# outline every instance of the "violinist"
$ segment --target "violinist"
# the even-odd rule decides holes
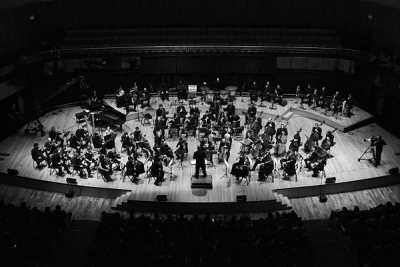
[[[220,106],[217,101],[212,101],[214,102],[211,102],[209,109],[210,113],[213,114],[218,114],[220,109]]]
[[[166,156],[170,159],[173,159],[173,154],[172,150],[165,141],[166,140],[162,140],[160,150],[161,155],[165,155]]]
[[[217,114],[215,113],[211,113],[210,117],[211,123],[211,124],[215,124],[213,125],[217,124],[218,120]]]
[[[259,156],[255,158],[255,162],[251,170],[251,171],[255,171],[256,167],[261,163],[264,163],[269,161],[272,160],[271,153],[267,150],[262,150]]]
[[[168,113],[165,111],[165,107],[164,109],[162,104],[159,104],[159,107],[156,111],[156,117],[165,117],[163,118],[167,117],[165,115]]]
[[[37,165],[37,168],[40,168],[45,166],[46,165],[41,165],[41,162],[46,161],[49,167],[50,165],[50,158],[40,149],[39,148],[38,143],[34,143],[34,146],[32,150],[31,149],[31,154],[33,161],[35,161]]]
[[[328,93],[325,87],[322,87],[321,91],[320,92],[318,97],[317,106],[323,108],[325,105],[325,101],[328,95]]]
[[[233,163],[232,167],[231,172],[232,175],[236,176],[236,181],[239,181],[239,178],[243,178],[248,176],[249,174],[249,168],[244,157],[240,157],[238,161],[238,162]]]
[[[277,87],[275,89],[275,101],[273,102],[276,102],[281,105],[282,104],[283,94],[283,89],[279,86],[281,85],[277,85]]]
[[[135,127],[135,131],[133,133],[133,141],[135,142],[139,142],[141,139],[142,135],[141,131],[139,127]]]
[[[151,172],[151,176],[156,178],[154,185],[158,186],[160,182],[162,182],[164,179],[164,174],[163,167],[161,162],[161,158],[157,157],[154,161],[152,165],[151,166],[150,170]]]
[[[108,126],[104,133],[104,147],[108,149],[115,147],[115,141],[116,133]]]
[[[342,107],[342,116],[346,116],[349,117],[351,116],[350,111],[352,110],[354,102],[353,101],[352,94],[349,94],[348,98],[343,102]]]
[[[77,152],[75,152],[71,160],[71,164],[74,170],[79,171],[79,172],[80,177],[84,177],[86,175],[83,173],[83,169],[86,169],[88,177],[92,176],[91,175],[91,171],[89,166],[83,163],[82,159],[81,158]]]
[[[229,102],[229,105],[228,103],[226,110],[228,118],[229,116],[230,118],[230,116],[235,114],[235,107],[233,103],[234,102]]]
[[[309,85],[306,88],[305,93],[302,98],[301,101],[302,105],[305,101],[306,98],[308,101],[308,106],[311,106],[312,95],[314,90],[313,89],[311,86],[311,84],[307,84]]]
[[[183,102],[180,102],[179,106],[177,108],[176,113],[179,118],[184,117],[186,116],[187,112],[184,106],[183,107]]]
[[[284,178],[290,178],[288,177],[296,174],[296,161],[297,157],[296,153],[298,152],[293,152],[292,156],[288,158],[288,160],[283,164],[284,174]]]
[[[223,159],[224,160],[228,161],[230,156],[231,143],[227,140],[224,137],[219,144],[218,153],[219,151],[218,159],[218,163],[223,163]]]
[[[59,136],[63,133],[61,131],[57,130],[56,130],[54,126],[52,126],[50,131],[49,132],[49,139],[50,137],[52,141],[59,142],[61,146],[63,146],[63,142],[64,140]]]
[[[178,100],[187,100],[188,93],[187,91],[187,87],[183,84],[182,80],[180,80],[177,87]]]
[[[288,151],[288,153],[281,159],[280,160],[281,168],[284,169],[284,168],[287,164],[288,162],[292,161],[296,162],[297,160],[297,152],[295,151],[291,152],[293,151]]]
[[[92,141],[94,148],[103,148],[103,141],[101,135],[100,136],[98,132],[97,133],[96,131],[92,137]]]
[[[130,180],[133,182],[135,182],[137,181],[139,176],[139,172],[137,168],[137,166],[134,161],[134,158],[130,156],[129,155],[126,165],[126,170],[124,176],[128,175],[134,177]]]
[[[193,116],[194,116],[194,117],[196,121],[196,126],[199,122],[200,112],[199,108],[194,105],[193,104],[190,108],[189,114]]]
[[[97,167],[98,163],[95,159],[92,150],[89,148],[88,148],[83,151],[83,159],[84,163],[85,163],[90,167]]]
[[[157,116],[159,117],[156,117],[155,121],[154,125],[155,124],[153,132],[154,136],[156,133],[156,132],[161,131],[162,135],[165,136],[165,129],[167,128],[166,124],[166,120],[161,116]]]
[[[121,157],[118,153],[115,147],[107,153],[107,157],[110,161],[111,165],[112,164],[114,163],[116,166],[115,170],[119,171],[121,170],[120,165],[120,161]]]
[[[308,158],[304,159],[305,164],[308,169],[309,169],[313,168],[311,167],[311,163],[313,163],[317,162],[320,158],[319,154],[315,151],[313,151],[311,155]]]
[[[164,82],[161,86],[161,89],[160,94],[162,102],[166,101],[165,100],[169,101],[169,92],[167,88],[167,86]]]
[[[249,108],[248,109],[246,117],[246,121],[249,125],[251,123],[250,120],[250,119],[254,119],[256,117],[257,109],[254,105],[254,103],[251,103]]]
[[[61,158],[61,149],[59,149],[52,154],[50,159],[51,163],[51,167],[55,169],[57,168],[58,170],[57,175],[61,176],[65,175],[64,174],[61,167],[63,167],[66,172],[70,175],[73,173],[70,171],[66,161]]]
[[[239,128],[240,126],[240,117],[238,115],[234,114],[229,116],[229,121],[232,125],[233,128]]]
[[[169,135],[171,138],[171,133],[174,131],[176,131],[176,133],[178,136],[180,131],[179,131],[181,127],[180,123],[181,121],[177,114],[174,114],[174,118],[170,121],[171,123],[169,130]]]
[[[164,140],[164,136],[162,136],[162,132],[160,131],[158,131],[154,137],[154,148],[158,147],[159,148],[161,147],[163,142],[164,142],[165,138]]]
[[[188,117],[187,129],[188,131],[192,130],[193,131],[193,135],[191,136],[196,136],[197,126],[198,122],[197,124],[197,119],[194,115],[190,115],[189,119]]]
[[[339,91],[336,91],[332,98],[332,101],[330,105],[329,110],[335,113],[337,111],[337,107],[339,103]]]
[[[99,165],[98,169],[99,171],[104,177],[106,181],[112,181],[111,176],[113,173],[113,171],[110,163],[109,160],[108,161],[102,153],[99,157]]]
[[[251,126],[251,130],[252,130],[255,136],[258,135],[258,134],[262,128],[262,119],[259,117],[258,117]]]
[[[277,129],[276,134],[276,142],[279,143],[283,143],[282,139],[284,139],[283,136],[287,137],[288,133],[287,129],[283,123],[282,125],[281,123],[280,128]]]
[[[261,181],[265,181],[268,176],[271,175],[274,169],[274,163],[272,159],[273,158],[268,158],[265,163],[261,164],[260,167],[258,174],[258,177],[260,177],[256,180]]]
[[[176,157],[177,160],[182,159],[183,159],[184,154],[188,153],[188,142],[186,141],[181,137],[180,137],[177,145],[176,146],[177,150],[175,151]]]
[[[201,119],[202,124],[206,124],[209,125],[211,124],[210,115],[209,111],[206,111],[206,112]]]
[[[122,148],[125,148],[128,154],[129,156],[131,152],[131,150],[130,152],[132,144],[128,134],[127,132],[124,132],[121,137],[120,141],[121,141]]]

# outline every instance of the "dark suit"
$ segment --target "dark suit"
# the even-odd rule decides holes
[[[380,140],[375,141],[372,145],[376,147],[375,152],[375,167],[377,167],[380,163],[381,158],[381,154],[383,150],[383,146],[387,144],[386,143],[384,140],[380,139]]]
[[[201,167],[204,177],[206,177],[207,176],[206,171],[206,167],[205,163],[206,155],[205,151],[196,151],[195,153],[194,151],[193,159],[197,160],[196,161],[196,165],[195,176],[197,179],[199,176],[199,171]]]

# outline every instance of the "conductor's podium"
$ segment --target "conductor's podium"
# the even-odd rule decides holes
[[[212,177],[211,175],[207,175],[205,178],[202,174],[203,174],[201,170],[200,169],[199,178],[197,178],[193,175],[192,174],[191,181],[191,188],[196,188],[211,189],[213,188],[212,181]],[[195,160],[191,160],[191,165],[195,167]],[[210,163],[210,162],[206,160],[206,165],[207,167]]]

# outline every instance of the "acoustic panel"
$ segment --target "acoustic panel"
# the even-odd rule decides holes
[[[277,69],[291,69],[291,64],[292,58],[290,57],[277,57]]]
[[[323,62],[323,58],[319,58],[309,57],[308,60],[307,65],[307,69],[310,70],[318,70],[318,71],[322,70]]]
[[[307,69],[307,65],[308,59],[307,57],[293,57],[292,59],[292,63],[291,68],[294,69]]]
[[[338,59],[334,58],[325,58],[323,59],[322,70],[325,71],[335,71],[337,69]]]

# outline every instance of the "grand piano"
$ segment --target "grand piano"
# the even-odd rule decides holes
[[[100,120],[105,123],[111,126],[112,127],[117,128],[117,127],[121,130],[122,130],[122,126],[126,121],[126,115],[115,110],[109,107],[105,107],[100,114]]]

